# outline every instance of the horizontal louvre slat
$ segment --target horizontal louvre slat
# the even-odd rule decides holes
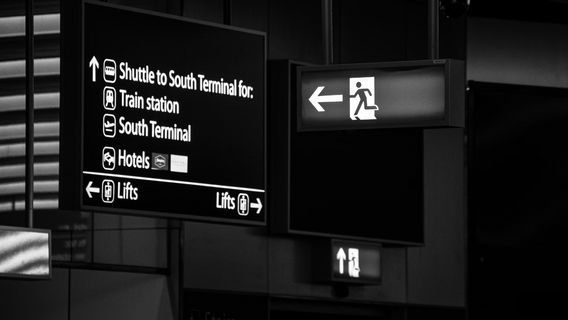
[[[21,157],[25,156],[25,143],[14,143],[12,144],[8,144],[0,145],[0,159],[4,158]],[[57,155],[59,154],[59,142],[55,141],[50,141],[46,142],[34,142],[34,153],[36,156]]]
[[[16,164],[14,165],[8,165],[0,166],[0,179],[15,178],[23,178],[25,175],[25,164]],[[37,163],[37,161],[34,165],[34,176],[51,176],[59,174],[59,165],[57,162],[43,163]]]
[[[25,191],[25,181],[17,182],[0,183],[0,196],[13,195],[23,195]],[[59,182],[56,180],[52,181],[34,181],[34,193],[54,193],[58,192]]]
[[[38,210],[57,209],[58,207],[58,198],[52,199],[34,199],[33,204],[34,210]],[[23,211],[25,207],[25,204],[23,200],[19,201],[8,201],[0,202],[0,212]]]
[[[11,125],[6,125],[0,126],[0,141],[4,140],[25,139],[25,124],[13,124]],[[34,133],[36,138],[45,137],[59,137],[59,122],[43,122],[41,123],[35,123],[34,128]]]
[[[50,76],[59,75],[60,71],[60,58],[50,58],[34,59],[34,76]],[[25,77],[25,60],[17,60],[13,61],[4,61],[0,62],[0,79],[17,78],[21,78]]]
[[[60,95],[58,91],[53,93],[36,93],[34,96],[34,109],[55,109],[59,108],[59,101]],[[11,96],[0,96],[0,112],[19,111],[25,111],[25,95],[13,95]]]
[[[36,15],[34,18],[34,34],[37,35],[51,34],[60,33],[60,14],[46,14],[42,15]],[[12,17],[0,17],[0,38],[7,37],[16,37],[25,35],[25,16],[14,16]]]

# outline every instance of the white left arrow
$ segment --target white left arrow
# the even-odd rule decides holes
[[[96,187],[92,187],[92,181],[89,181],[89,182],[86,188],[86,191],[89,198],[93,198],[92,197],[91,193],[100,193],[100,188]]]
[[[96,69],[100,68],[99,67],[99,64],[95,56],[93,56],[89,63],[89,66],[92,70],[92,81],[95,82],[96,82]]]
[[[326,87],[322,86],[320,86],[316,88],[316,89],[310,97],[309,100],[318,112],[323,112],[325,111],[321,105],[320,104],[320,103],[325,102],[342,102],[343,100],[343,95],[320,95],[320,94],[323,90]]]
[[[260,199],[258,198],[256,198],[257,203],[251,203],[250,206],[251,208],[256,209],[257,209],[257,212],[255,213],[259,214],[263,207],[263,206]]]

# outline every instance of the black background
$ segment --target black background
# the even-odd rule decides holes
[[[536,318],[559,319],[558,315],[565,313],[563,298],[567,296],[568,277],[566,273],[568,264],[560,252],[564,252],[568,205],[566,198],[568,191],[568,150],[566,146],[566,124],[568,120],[568,91],[564,89],[541,88],[527,86],[480,83],[470,83],[473,92],[470,128],[471,143],[470,148],[472,162],[469,183],[470,212],[469,217],[470,243],[470,272],[469,277],[472,315],[481,318]]]
[[[418,129],[368,129],[360,130],[298,133],[294,135],[292,153],[291,202],[290,227],[295,230],[367,238],[419,243],[423,241],[423,196],[422,131]]]
[[[84,56],[84,147],[83,170],[102,172],[101,157],[103,146],[111,146],[140,154],[144,150],[149,157],[154,152],[183,155],[188,155],[188,174],[118,167],[112,173],[259,189],[264,190],[265,177],[264,132],[264,35],[225,29],[174,19],[85,3]],[[219,217],[227,217],[229,211],[215,209],[215,193],[228,190],[180,185],[130,179],[135,186],[140,187],[138,201],[116,201],[111,205],[104,205],[97,195],[91,200],[84,194],[83,199],[85,205],[119,209],[153,211]],[[166,72],[172,69],[180,76],[193,72],[195,79],[199,73],[212,80],[224,79],[227,83],[237,79],[254,88],[253,99],[222,95],[118,79],[119,63],[127,61],[134,68],[148,65],[151,70]],[[117,120],[123,114],[129,122],[145,118],[148,125],[150,118],[162,125],[185,127],[191,123],[191,143],[117,134],[113,140],[102,135],[102,118],[104,113],[113,113]],[[180,103],[179,115],[121,107],[119,89],[126,89],[130,95],[135,91],[145,98],[151,96],[160,97],[165,96]],[[102,78],[103,59],[114,59],[117,65],[117,81],[113,84],[106,84]],[[114,87],[117,93],[117,108],[113,111],[106,111],[102,104],[103,89],[106,85]],[[91,80],[91,73],[88,63],[93,55],[97,57],[100,67],[95,84]],[[84,177],[83,189],[91,179],[97,184],[101,179],[89,175]],[[264,192],[248,193],[253,202],[258,196],[264,203]],[[263,221],[265,209],[262,214],[243,218]],[[233,211],[229,217],[243,219]],[[230,193],[235,197],[240,191],[235,190]]]

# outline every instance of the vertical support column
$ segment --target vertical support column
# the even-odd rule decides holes
[[[168,219],[167,228],[167,244],[168,268],[169,272],[168,279],[168,284],[171,300],[171,306],[175,319],[185,319],[188,317],[184,317],[185,312],[184,303],[185,303],[184,296],[184,258],[185,260],[184,249],[185,232],[184,228],[185,224],[183,221],[171,219]]]
[[[428,59],[439,59],[439,0],[428,0]]]
[[[232,10],[231,8],[232,4],[232,0],[224,0],[223,3],[223,23],[226,25],[231,25],[231,14]]]
[[[333,32],[332,5],[332,0],[322,0],[322,40],[324,56],[324,64],[334,64],[333,53]]]
[[[25,146],[26,151],[25,174],[25,198],[26,226],[33,229],[33,208],[34,190],[33,186],[34,180],[34,19],[33,0],[26,0],[25,9],[25,24],[26,46],[25,62],[26,92],[26,136]]]
[[[185,266],[185,225],[186,225],[183,221],[179,221],[178,238],[178,261],[179,277],[178,281],[179,291],[178,297],[179,305],[179,311],[180,319],[184,316],[185,312]]]

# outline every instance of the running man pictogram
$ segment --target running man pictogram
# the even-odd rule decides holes
[[[373,120],[377,119],[375,113],[379,109],[377,105],[375,105],[374,88],[374,77],[365,77],[361,78],[350,78],[350,116],[352,120]],[[363,107],[363,113],[361,107]]]

